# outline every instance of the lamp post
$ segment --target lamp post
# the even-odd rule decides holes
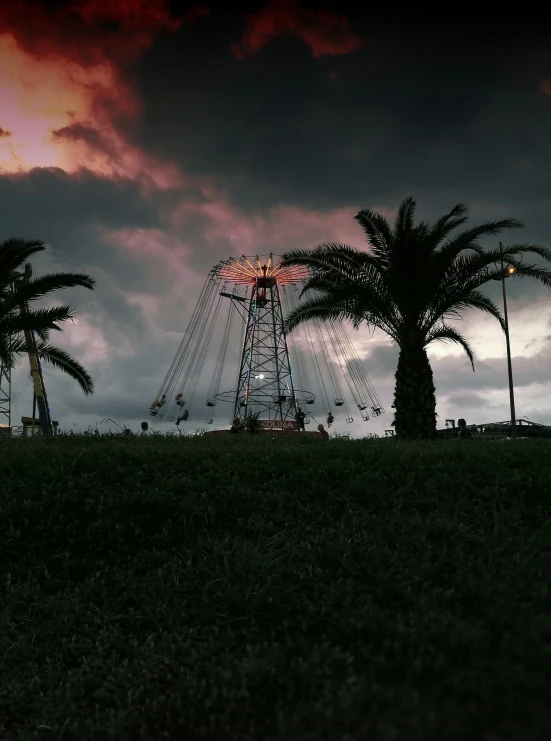
[[[517,435],[515,413],[514,393],[511,356],[509,331],[507,305],[505,283],[505,278],[511,276],[516,272],[516,268],[511,265],[507,268],[507,272],[501,276],[504,311],[505,331],[506,341],[509,388],[511,423],[511,437],[516,439]],[[499,243],[501,256],[503,252],[502,242]],[[501,266],[503,271],[503,258],[501,257]]]

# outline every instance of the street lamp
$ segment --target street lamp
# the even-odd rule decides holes
[[[514,393],[510,344],[507,306],[505,283],[505,278],[513,275],[516,271],[516,266],[510,265],[500,279],[498,278],[495,280],[501,280],[504,309],[505,331],[507,355],[509,388],[511,423],[511,437],[516,439],[517,435],[515,413]],[[503,272],[503,249],[501,241],[500,243],[501,267]]]

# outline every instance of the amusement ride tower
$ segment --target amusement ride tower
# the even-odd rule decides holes
[[[311,392],[295,389],[285,330],[279,285],[293,284],[307,277],[305,270],[299,267],[282,268],[279,261],[274,263],[271,255],[263,266],[257,257],[255,263],[246,258],[231,261],[219,271],[221,278],[250,289],[250,299],[225,292],[220,294],[246,307],[244,339],[240,358],[236,390],[216,394],[215,399],[222,401],[233,401],[234,417],[244,417],[250,408],[268,419],[293,420],[298,404],[315,398]]]
[[[302,332],[286,336],[285,319],[300,302],[300,287],[304,291],[311,276],[308,268],[301,266],[283,266],[281,257],[270,255],[260,256],[240,256],[221,261],[210,271],[177,353],[150,408],[150,414],[159,421],[186,422],[193,407],[197,390],[202,387],[209,416],[204,422],[213,425],[216,403],[225,402],[232,407],[232,420],[257,414],[264,427],[294,427],[298,407],[307,414],[306,425],[314,414],[323,415],[330,426],[334,420],[332,410],[341,411],[347,424],[354,422],[351,407],[356,406],[363,421],[385,412],[367,376],[361,360],[342,323],[330,320],[324,326],[316,319],[306,324]],[[232,357],[230,370],[235,385],[229,390],[220,390],[228,354]],[[240,332],[234,321],[236,315],[242,318]],[[214,342],[216,360],[210,349]],[[204,374],[209,364],[214,370]]]

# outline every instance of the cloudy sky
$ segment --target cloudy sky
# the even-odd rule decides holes
[[[108,417],[137,430],[167,371],[211,266],[232,255],[276,252],[335,240],[365,250],[363,233],[353,218],[359,209],[370,207],[392,216],[405,196],[416,197],[419,218],[433,219],[459,202],[469,205],[472,223],[508,216],[524,221],[526,229],[503,234],[504,242],[527,241],[549,245],[549,205],[551,194],[551,38],[545,18],[502,20],[462,6],[462,17],[371,11],[362,15],[342,3],[311,4],[285,0],[244,3],[231,13],[220,6],[147,0],[66,0],[44,4],[24,0],[0,5],[0,236],[44,239],[50,248],[34,261],[35,273],[56,270],[87,272],[97,280],[96,291],[72,290],[56,298],[77,308],[78,320],[68,324],[58,344],[73,353],[92,374],[98,390],[88,399],[70,379],[46,366],[45,375],[52,415],[65,428],[84,429]],[[475,373],[459,347],[436,345],[430,348],[440,421],[461,416],[478,423],[509,419],[505,340],[496,321],[473,311],[459,324],[476,353]],[[539,283],[511,279],[508,290],[517,416],[551,425],[551,295]],[[383,433],[390,425],[397,350],[382,334],[361,332],[355,338],[371,381],[388,412],[384,417],[353,427],[353,434]],[[13,422],[32,411],[32,389],[24,357],[13,377]],[[499,284],[493,283],[486,292],[501,305]],[[205,412],[200,407],[191,416],[203,427]]]

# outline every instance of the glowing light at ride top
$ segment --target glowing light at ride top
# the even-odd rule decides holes
[[[301,266],[293,266],[283,267],[281,257],[274,262],[271,255],[263,266],[258,257],[253,262],[243,255],[241,258],[233,258],[221,267],[218,274],[221,278],[239,285],[254,285],[259,281],[268,279],[280,285],[290,285],[308,279],[310,276],[308,268]]]

